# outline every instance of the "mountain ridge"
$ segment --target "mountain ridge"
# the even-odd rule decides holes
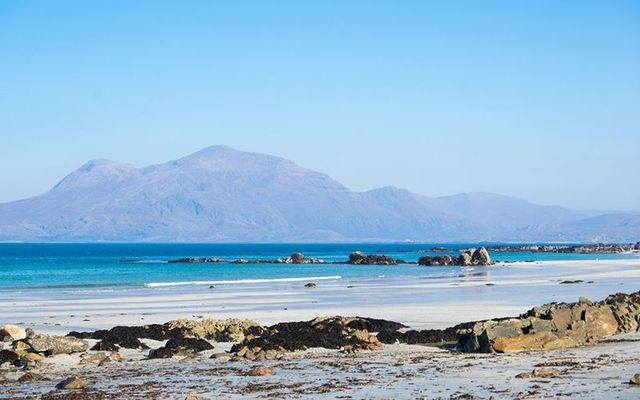
[[[104,159],[90,160],[63,178],[50,191],[31,198],[0,204],[0,241],[59,241],[228,242],[409,241],[437,242],[466,241],[633,241],[640,237],[640,216],[621,212],[590,215],[557,206],[541,206],[519,198],[484,192],[463,193],[447,196],[427,197],[393,185],[357,193],[323,173],[304,168],[287,159],[270,155],[239,151],[226,146],[211,146],[176,160],[141,167]]]

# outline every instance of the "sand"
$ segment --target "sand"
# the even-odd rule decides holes
[[[609,398],[640,399],[640,389],[626,383],[633,374],[640,373],[640,334],[616,337],[615,341],[578,349],[498,355],[460,354],[426,346],[388,345],[381,351],[347,355],[335,351],[321,350],[290,354],[283,360],[260,363],[274,368],[276,375],[268,377],[248,377],[245,372],[256,363],[207,358],[211,353],[227,350],[231,344],[215,344],[214,350],[181,360],[146,360],[146,351],[123,350],[132,361],[104,366],[80,365],[78,355],[49,357],[41,373],[51,380],[24,384],[14,382],[24,371],[10,370],[0,374],[0,398],[22,398],[30,394],[52,392],[56,382],[70,375],[80,374],[90,386],[88,393],[123,398],[184,399],[189,392],[208,399],[281,398],[375,398],[387,399],[440,398]],[[396,320],[417,329],[447,327],[459,322],[520,314],[535,305],[551,301],[574,301],[582,295],[597,300],[617,291],[633,292],[640,289],[640,259],[623,260],[520,263],[462,271],[447,279],[340,279],[317,282],[316,288],[304,288],[304,282],[271,282],[237,285],[150,288],[115,291],[30,291],[1,293],[2,323],[21,323],[39,332],[66,333],[71,330],[91,330],[116,326],[166,322],[175,318],[229,317],[254,319],[265,324],[285,321],[310,319],[320,315],[358,315]],[[549,379],[519,379],[514,376],[551,361],[561,373],[560,377]],[[563,285],[566,280],[583,282]],[[149,343],[156,348],[163,343]]]

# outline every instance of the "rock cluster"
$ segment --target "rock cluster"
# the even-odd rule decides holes
[[[88,343],[84,340],[71,337],[41,334],[37,334],[30,329],[13,329],[13,326],[8,325],[3,328],[5,334],[3,338],[10,342],[12,350],[6,349],[0,351],[0,364],[9,363],[17,367],[29,368],[39,366],[43,362],[46,357],[62,354],[68,354],[80,352],[84,352],[88,350]],[[21,339],[11,340],[15,337],[19,337]]]
[[[401,331],[392,329],[390,330],[381,330],[377,335],[378,339],[383,343],[388,344],[400,343],[413,344],[421,344],[437,346],[455,346],[458,341],[458,330],[467,328],[472,323],[464,323],[445,329],[430,329],[418,331],[416,330]]]
[[[226,260],[221,258],[209,257],[182,258],[168,261],[170,263],[221,263],[244,264],[326,264],[325,260],[313,257],[314,258],[308,258],[301,253],[297,252],[285,258],[267,259],[256,259],[250,260],[244,259]]]
[[[142,326],[117,326],[108,330],[100,330],[93,332],[70,332],[67,336],[84,339],[90,338],[101,340],[91,349],[103,351],[117,351],[120,347],[136,349],[148,348],[139,339],[150,339],[158,341],[186,338],[202,339],[227,342],[232,341],[242,341],[246,335],[259,335],[264,328],[255,321],[239,319],[219,319],[207,318],[200,320],[192,320],[184,319],[172,321],[162,324],[153,324]],[[170,350],[164,350],[165,354],[169,354]]]
[[[404,326],[398,323],[384,320],[355,317],[337,317],[320,317],[309,321],[280,323],[266,329],[260,337],[245,340],[233,346],[232,351],[236,356],[254,360],[280,358],[285,352],[305,350],[309,348],[318,347],[341,350],[348,353],[366,350],[377,350],[382,348],[382,344],[377,337],[369,333],[384,330],[394,330]]]
[[[149,358],[170,358],[176,355],[187,355],[213,349],[214,348],[207,340],[199,338],[189,338],[177,336],[168,340],[165,346],[149,351]]]
[[[603,337],[621,333],[638,331],[640,322],[640,291],[629,295],[621,293],[609,296],[603,301],[595,303],[583,298],[578,303],[552,303],[536,307],[517,318],[507,318],[476,322],[465,328],[459,330],[459,347],[464,352],[508,352],[528,350],[541,350],[576,347],[596,342]]]
[[[475,248],[462,250],[461,254],[459,256],[455,257],[447,255],[435,256],[424,256],[419,258],[418,263],[419,265],[428,266],[468,266],[487,265],[491,265],[492,261],[488,251],[483,247],[476,249]]]
[[[347,263],[355,265],[393,265],[405,263],[405,261],[401,260],[396,260],[389,256],[376,254],[365,255],[362,251],[355,251],[350,254]]]
[[[489,251],[500,252],[531,252],[568,253],[591,254],[615,254],[627,252],[640,251],[640,242],[633,244],[605,244],[601,243],[597,244],[575,245],[498,245],[489,247]]]
[[[169,322],[164,325],[169,332],[173,332],[172,336],[190,337],[213,340],[219,342],[237,342],[241,341],[247,336],[257,336],[263,333],[264,327],[255,321],[246,319],[221,319],[207,318],[200,320],[181,319]]]

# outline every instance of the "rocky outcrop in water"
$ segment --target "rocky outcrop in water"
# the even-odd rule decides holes
[[[434,256],[424,256],[419,258],[418,263],[419,265],[428,266],[481,266],[490,265],[493,263],[489,254],[486,248],[481,247],[477,249],[466,249],[462,251],[460,255],[456,257],[448,255]]]
[[[565,253],[588,254],[616,254],[628,252],[635,252],[640,251],[640,242],[633,244],[605,244],[601,243],[597,244],[573,245],[502,245],[490,246],[487,250],[494,252],[522,252],[545,253]]]
[[[267,259],[239,259],[229,260],[213,257],[206,257],[184,258],[169,260],[168,263],[221,263],[244,264],[326,264],[325,260],[313,257],[314,258],[308,258],[301,253],[297,252],[285,258]]]
[[[350,254],[347,264],[358,265],[394,265],[404,263],[406,263],[402,260],[396,260],[389,256],[376,254],[365,255],[362,251],[355,251]]]
[[[608,297],[603,301],[595,303],[583,298],[578,303],[552,303],[536,307],[516,318],[497,319],[477,322],[466,329],[459,330],[459,347],[464,352],[508,352],[528,350],[543,350],[576,347],[597,342],[601,338],[619,333],[636,332],[640,325],[640,291],[630,295],[619,293]]]

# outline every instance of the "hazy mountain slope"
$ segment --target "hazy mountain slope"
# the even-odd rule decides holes
[[[63,179],[49,192],[29,199],[0,205],[0,240],[59,241],[352,241],[406,240],[432,241],[533,240],[588,240],[599,237],[625,238],[637,235],[640,229],[632,218],[626,226],[623,217],[584,218],[580,215],[559,207],[543,207],[518,199],[483,193],[472,193],[431,199],[392,186],[361,193],[353,192],[326,175],[303,168],[283,158],[234,150],[223,146],[214,146],[177,160],[141,168],[106,160],[90,161]]]

